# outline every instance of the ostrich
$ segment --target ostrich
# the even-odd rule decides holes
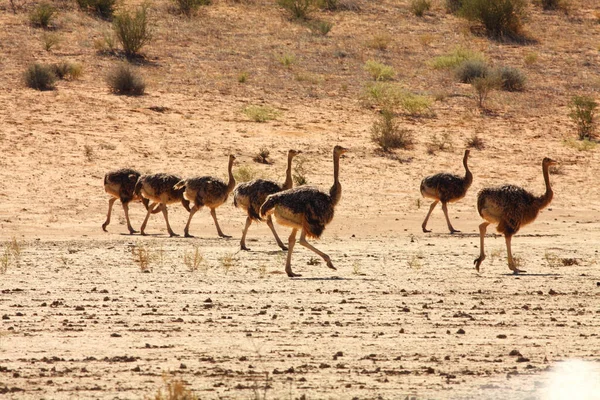
[[[297,230],[301,230],[299,243],[322,257],[330,269],[336,269],[331,261],[330,257],[313,246],[306,241],[306,236],[319,238],[327,225],[333,219],[335,207],[341,198],[342,188],[339,179],[339,157],[349,149],[336,145],[333,150],[334,172],[334,183],[328,194],[321,191],[316,188],[303,186],[283,191],[270,195],[260,209],[260,215],[264,217],[274,214],[278,222],[283,225],[290,226],[292,230],[288,244],[289,245],[285,270],[289,277],[301,276],[292,272],[291,263],[291,258],[296,239]]]
[[[281,184],[271,181],[261,179],[257,179],[249,182],[239,184],[234,191],[234,205],[244,209],[247,214],[246,222],[241,239],[240,244],[242,250],[251,250],[246,247],[245,241],[247,232],[252,221],[260,221],[262,220],[259,214],[261,206],[269,195],[285,190],[291,189],[293,185],[291,170],[292,160],[295,156],[302,152],[292,149],[288,151],[286,175],[285,183]],[[273,234],[277,243],[282,250],[287,250],[287,248],[280,239],[273,225],[272,218],[269,214],[266,221]]]
[[[134,200],[139,200],[139,196],[135,194],[134,190],[137,180],[141,174],[136,170],[128,168],[124,168],[106,173],[104,177],[104,188],[107,193],[112,196],[109,201],[108,211],[106,221],[102,224],[102,229],[106,232],[111,219],[111,213],[114,202],[118,199],[121,201],[125,215],[129,232],[132,234],[136,232],[131,225],[129,217],[129,203]]]
[[[228,172],[229,180],[227,184],[220,179],[208,176],[191,178],[185,180],[181,180],[174,185],[174,190],[182,190],[186,199],[194,202],[194,206],[191,208],[188,220],[184,230],[185,237],[193,237],[189,232],[189,226],[194,215],[198,210],[204,206],[209,207],[219,235],[221,237],[231,237],[222,232],[217,219],[216,212],[216,208],[225,203],[229,195],[233,190],[236,184],[232,171],[233,163],[236,158],[233,154],[229,156]]]
[[[181,202],[188,212],[190,211],[189,202],[183,197],[183,190],[176,190],[172,187],[182,179],[179,176],[162,173],[148,175],[142,175],[138,180],[135,186],[135,193],[141,197],[148,210],[145,218],[140,229],[140,234],[145,235],[145,230],[150,214],[155,212],[162,211],[166,222],[168,232],[171,237],[179,235],[174,233],[170,226],[168,219],[167,204]],[[154,202],[148,205],[149,201]]]
[[[474,260],[475,268],[479,272],[481,263],[485,260],[484,241],[487,226],[491,223],[497,224],[497,231],[504,234],[506,243],[509,269],[515,274],[526,271],[517,269],[511,253],[511,237],[518,232],[521,226],[531,223],[535,220],[540,210],[549,205],[553,197],[553,192],[550,185],[548,168],[557,162],[547,157],[542,160],[542,167],[546,190],[542,196],[535,196],[522,188],[514,185],[507,185],[482,189],[478,195],[477,207],[480,215],[486,221],[479,225],[480,237],[480,256]]]
[[[453,228],[448,215],[447,202],[455,202],[463,198],[472,183],[473,177],[467,165],[468,157],[471,152],[467,149],[464,154],[463,163],[466,172],[464,177],[446,173],[440,173],[424,178],[421,183],[420,190],[422,196],[434,199],[426,216],[422,224],[422,230],[426,233],[431,231],[426,229],[428,220],[433,210],[440,201],[442,202],[442,207],[446,220],[448,228],[451,234],[459,231]]]

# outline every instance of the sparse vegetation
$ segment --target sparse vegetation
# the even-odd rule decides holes
[[[538,53],[534,52],[530,52],[526,54],[524,58],[524,61],[527,66],[531,66],[535,64],[538,60],[539,56],[538,57]]]
[[[132,256],[133,260],[139,267],[141,272],[147,273],[151,271],[150,267],[150,263],[151,263],[154,257],[149,248],[142,244],[137,244],[132,247]]]
[[[384,64],[374,60],[368,60],[365,64],[364,68],[375,81],[388,81],[393,79],[395,74],[394,69],[390,66]]]
[[[241,72],[240,74],[239,72],[237,79],[239,83],[246,83],[248,78],[248,73],[246,72]]]
[[[577,126],[578,138],[581,140],[592,140],[595,128],[595,114],[598,104],[592,97],[586,96],[574,96],[569,104],[570,110],[569,116]]]
[[[40,27],[44,29],[48,29],[51,25],[57,13],[56,9],[53,5],[43,2],[36,5],[31,12],[29,16],[30,17],[30,21],[33,26]]]
[[[117,50],[117,46],[115,36],[113,32],[109,31],[104,31],[102,37],[94,39],[94,47],[98,53],[103,54],[115,54]]]
[[[254,168],[248,165],[242,165],[232,172],[237,183],[241,183],[250,181],[256,179],[260,177],[260,173]]]
[[[407,262],[409,267],[412,269],[420,269],[424,266],[423,265],[421,261],[424,257],[420,254],[415,254],[411,256],[411,257]]]
[[[249,105],[243,109],[243,113],[250,119],[255,122],[263,123],[278,118],[279,112],[273,108],[269,106]]]
[[[270,151],[265,147],[261,147],[258,152],[253,158],[254,161],[258,163],[266,164],[270,164],[270,161],[267,159],[270,155]]]
[[[466,60],[456,67],[456,76],[459,81],[463,83],[472,83],[474,79],[478,78],[482,78],[488,75],[489,69],[485,61],[474,59]]]
[[[431,7],[431,1],[429,0],[411,0],[410,6],[410,10],[414,15],[418,17],[422,17],[426,11],[429,11]]]
[[[578,140],[573,139],[569,139],[564,141],[564,144],[569,147],[573,148],[579,151],[591,151],[595,149],[597,145],[597,143],[588,139]]]
[[[368,42],[367,41],[367,46],[370,48],[383,51],[383,50],[387,50],[389,46],[392,41],[392,37],[387,33],[380,33],[372,36]]]
[[[177,12],[178,12],[189,17],[195,12],[197,11],[200,6],[207,5],[211,5],[211,0],[172,0],[176,8]]]
[[[383,110],[379,119],[374,122],[371,128],[371,139],[382,151],[387,152],[393,149],[408,149],[412,148],[414,141],[412,133],[408,130],[400,127],[397,122],[394,113],[388,110]]]
[[[60,42],[60,36],[54,33],[49,32],[45,32],[41,37],[42,42],[43,46],[44,49],[49,52],[50,51],[57,46]]]
[[[483,139],[476,134],[473,134],[471,137],[466,140],[466,146],[469,148],[474,148],[478,150],[481,150],[485,148],[485,145]]]
[[[431,141],[427,145],[427,153],[432,155],[440,151],[452,151],[454,148],[453,144],[451,140],[448,132],[444,132],[439,138],[435,132],[432,136]]]
[[[560,10],[567,11],[568,9],[568,1],[566,0],[540,0],[540,4],[541,4],[543,10]]]
[[[308,181],[306,177],[307,171],[305,164],[307,160],[305,157],[300,156],[296,157],[292,176],[295,186],[300,186],[304,185],[308,183]]]
[[[445,0],[445,6],[446,12],[453,14],[455,14],[459,11],[462,6],[462,0]]]
[[[405,90],[398,85],[384,82],[376,82],[366,86],[362,95],[362,99],[366,106],[371,107],[376,107],[387,110],[393,111],[402,109],[407,114],[411,116],[422,116],[427,114],[431,114],[431,109],[432,101],[428,97],[411,93]]]
[[[4,248],[0,257],[0,274],[5,274],[8,270],[13,261],[18,266],[22,251],[21,245],[14,236],[10,241],[5,243]]]
[[[48,90],[52,90],[55,88],[56,76],[53,71],[51,66],[39,63],[35,63],[30,65],[24,74],[24,78],[26,86],[30,88],[42,91]]]
[[[153,400],[197,400],[199,399],[191,390],[187,388],[184,382],[181,380],[170,379],[172,380],[165,380],[166,389],[164,395],[162,389],[159,389],[153,398]]]
[[[87,144],[85,144],[84,147],[84,154],[86,161],[91,162],[95,159],[95,153],[94,149],[91,145]]]
[[[109,20],[113,18],[114,13],[116,4],[116,0],[76,0],[78,5],[80,9],[88,12],[93,14],[102,19]]]
[[[509,39],[513,40],[522,39],[523,35],[522,28],[522,24],[527,15],[526,9],[527,5],[526,0],[462,0],[462,5],[459,11],[459,14],[469,20],[480,23],[485,29],[488,36],[498,39]]]
[[[500,81],[500,86],[502,90],[513,92],[516,91],[523,91],[525,87],[525,83],[526,79],[524,74],[518,69],[513,67],[505,66],[500,68],[495,72],[498,74]]]
[[[235,253],[229,253],[224,255],[219,258],[219,261],[221,265],[224,269],[226,274],[228,274],[228,273],[232,267],[234,267],[235,263],[237,260],[235,256]]]
[[[414,117],[421,116],[429,115],[433,114],[431,109],[432,103],[431,99],[428,97],[411,93],[405,91],[400,98],[400,106],[406,114]]]
[[[64,79],[73,80],[77,79],[81,76],[82,72],[82,68],[81,64],[69,62],[65,62],[67,61],[52,65],[53,71],[57,78],[62,80]]]
[[[277,0],[278,4],[287,11],[291,19],[296,20],[308,20],[312,12],[316,5],[314,0]]]
[[[438,69],[449,69],[456,68],[464,62],[470,60],[485,62],[485,58],[482,53],[460,47],[458,47],[450,53],[446,55],[437,57],[432,60],[431,64],[433,68]]]
[[[124,11],[114,17],[113,24],[113,29],[116,37],[122,47],[126,57],[134,57],[139,56],[139,51],[152,40],[152,35],[148,18],[148,5],[144,4],[132,12]]]
[[[183,259],[184,263],[190,272],[196,272],[199,268],[204,262],[204,257],[200,251],[199,246],[196,245],[193,252],[184,251]]]
[[[324,36],[325,36],[330,32],[333,27],[333,23],[327,21],[321,20],[316,20],[312,21],[307,21],[306,25],[310,30],[313,34]]]
[[[277,57],[277,59],[284,67],[289,68],[296,62],[296,58],[294,54],[285,53]]]
[[[119,64],[108,74],[106,80],[111,92],[120,95],[142,96],[145,92],[145,82],[139,73],[131,66],[127,64]]]
[[[471,83],[476,92],[477,97],[478,105],[481,109],[485,109],[485,101],[488,97],[491,91],[500,87],[500,80],[496,74],[490,74],[484,77],[475,78]]]

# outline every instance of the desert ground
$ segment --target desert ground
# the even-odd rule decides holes
[[[600,399],[600,156],[593,140],[587,149],[579,145],[576,126],[568,116],[571,97],[582,94],[597,98],[600,87],[600,6],[594,0],[571,0],[569,10],[544,11],[534,3],[524,29],[533,40],[525,44],[490,40],[435,1],[422,18],[411,14],[408,0],[356,1],[356,10],[316,11],[314,16],[334,23],[331,32],[321,37],[288,18],[274,0],[240,2],[217,0],[190,18],[174,14],[166,1],[152,2],[153,39],[134,63],[147,82],[145,96],[114,96],[103,79],[110,68],[124,61],[121,55],[99,53],[93,42],[112,27],[65,1],[53,3],[60,9],[51,32],[60,36],[59,44],[48,52],[42,45],[44,30],[30,25],[27,12],[36,4],[22,3],[14,14],[7,2],[0,4],[0,236],[4,270],[0,277],[0,397],[10,399],[145,399],[178,382],[200,399],[375,399]],[[246,215],[229,201],[216,210],[227,239],[219,238],[207,209],[196,213],[190,229],[195,238],[169,237],[162,214],[151,215],[146,236],[128,234],[121,205],[116,201],[108,232],[102,232],[109,199],[102,185],[106,171],[130,166],[144,173],[165,172],[185,177],[211,175],[225,179],[228,154],[236,154],[234,174],[283,181],[287,149],[298,149],[307,183],[327,191],[333,182],[332,149],[337,143],[351,149],[340,160],[341,199],[321,239],[309,241],[330,255],[337,270],[329,270],[317,255],[297,244],[292,257],[293,269],[303,277],[289,279],[284,272],[286,252],[279,250],[266,224],[254,223],[248,233],[249,252],[238,250]],[[544,155],[559,161],[549,177],[555,194],[551,204],[513,238],[513,251],[526,274],[512,275],[507,266],[504,238],[488,227],[486,258],[478,274],[472,263],[479,253],[477,191],[503,182],[521,185],[536,194],[544,193],[541,162]],[[414,147],[382,153],[370,138],[379,110],[364,104],[363,91],[370,78],[362,66],[372,58],[394,67],[394,83],[433,100],[430,114],[418,116],[398,112],[398,124],[414,133]],[[523,92],[492,91],[482,111],[469,84],[457,83],[451,72],[432,68],[430,61],[459,46],[483,53],[490,64],[518,66],[528,78]],[[465,198],[448,206],[453,225],[462,232],[449,234],[439,205],[429,220],[430,234],[420,228],[431,202],[418,193],[421,178],[441,171],[463,174],[462,155],[469,137],[479,136],[485,147],[471,150],[469,164],[475,179]],[[83,65],[80,79],[59,82],[55,90],[38,92],[23,85],[22,72],[33,62],[53,63],[68,60]],[[277,118],[263,123],[254,122],[241,111],[247,105],[265,105],[277,110]],[[180,204],[169,205],[170,224],[181,235],[189,214]],[[137,230],[146,214],[141,202],[130,205],[131,221]],[[270,150],[270,165],[252,161],[262,147]],[[368,44],[376,35],[390,41],[383,49]],[[292,65],[282,66],[281,55],[294,56]],[[290,229],[276,224],[285,243]]]

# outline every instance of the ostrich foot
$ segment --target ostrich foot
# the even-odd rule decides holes
[[[132,235],[138,232],[139,231],[137,231],[133,229],[129,229],[129,233]]]
[[[290,270],[291,271],[286,271],[286,272],[288,276],[288,277],[292,278],[293,277],[299,277],[303,275],[294,273]]]
[[[483,260],[481,257],[478,257],[478,258],[474,260],[475,268],[477,272],[480,272],[480,266]]]
[[[429,230],[424,227],[422,227],[423,232],[425,233],[429,233],[432,231],[430,230]]]
[[[245,246],[246,245],[241,245],[241,250],[246,251],[250,251],[251,249]]]
[[[109,224],[107,224],[106,223],[102,225],[102,228],[104,232],[107,232],[106,226]]]
[[[169,232],[170,237],[179,237],[180,235],[173,232]]]
[[[194,238],[196,237],[192,235],[187,232],[185,232],[184,235],[184,237],[189,238]]]
[[[526,273],[526,271],[525,270],[521,270],[516,268],[512,270],[513,274],[516,275],[520,274],[521,273]]]
[[[452,229],[450,230],[450,234],[458,233],[462,232],[460,230]]]
[[[227,235],[223,233],[221,233],[218,235],[222,238],[229,238],[233,237],[231,235]]]
[[[280,246],[281,250],[286,251],[288,250],[288,247],[284,246],[286,245],[282,245]]]
[[[334,266],[332,262],[329,260],[328,262],[327,260],[327,265],[330,269],[337,270]]]

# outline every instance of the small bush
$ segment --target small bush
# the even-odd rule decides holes
[[[563,142],[566,146],[567,146],[575,149],[579,151],[590,151],[595,149],[598,143],[589,139],[578,140],[572,139],[568,139]]]
[[[464,62],[470,60],[475,60],[483,62],[485,61],[485,57],[482,53],[474,51],[460,47],[458,47],[450,53],[446,55],[437,57],[432,60],[431,64],[433,68],[438,69],[449,69],[457,67]]]
[[[56,87],[54,86],[56,78],[51,66],[38,63],[33,63],[35,64],[29,66],[24,75],[25,85],[30,88],[42,91],[47,90],[52,90]]]
[[[324,10],[331,11],[360,11],[360,6],[357,0],[316,0],[318,7]]]
[[[107,77],[107,83],[112,93],[123,95],[132,95],[136,96],[143,95],[145,91],[145,82],[135,69],[127,64],[120,64],[109,73]]]
[[[524,58],[524,61],[527,66],[531,66],[535,64],[538,60],[539,57],[537,53],[535,52],[530,52],[526,54]]]
[[[270,164],[270,161],[268,160],[270,153],[270,151],[265,147],[261,147],[263,148],[260,148],[258,153],[253,157],[253,160],[258,163],[266,164]]]
[[[190,272],[196,272],[199,268],[204,262],[204,257],[200,251],[199,246],[195,246],[194,251],[192,252],[185,251],[183,258],[184,263]]]
[[[291,18],[295,20],[308,20],[313,9],[315,5],[315,0],[277,0],[277,3],[288,12]]]
[[[170,380],[165,379],[165,385],[166,387],[165,394],[160,388],[151,400],[198,400],[198,398],[191,390],[187,388],[185,383],[181,380],[169,379]]]
[[[56,14],[56,10],[51,4],[47,3],[39,3],[32,11],[30,14],[30,21],[34,26],[41,27],[45,29],[49,28]]]
[[[598,108],[598,104],[592,97],[584,96],[574,96],[569,104],[570,110],[569,117],[574,121],[577,126],[579,140],[588,140],[592,139],[595,127],[594,119],[597,106]]]
[[[313,34],[317,35],[326,36],[331,30],[333,26],[333,23],[321,20],[317,20],[315,21],[311,21],[307,22],[307,26]]]
[[[376,34],[367,42],[367,46],[370,48],[383,51],[383,50],[387,50],[389,46],[392,41],[392,37],[389,34],[385,33],[379,33],[381,34]]]
[[[46,51],[50,51],[56,46],[60,43],[60,36],[56,34],[47,32],[42,35],[42,41],[43,47]]]
[[[52,67],[54,73],[58,79],[65,79],[74,80],[79,78],[82,74],[82,67],[79,63],[64,62],[60,62],[62,63],[54,64]]]
[[[543,10],[567,10],[568,6],[567,2],[564,0],[541,0],[540,2]]]
[[[293,168],[293,172],[292,176],[295,186],[300,186],[305,185],[309,182],[306,176],[308,171],[305,165],[307,158],[300,156],[295,159],[295,163]]]
[[[296,62],[296,57],[292,54],[286,53],[277,57],[277,59],[284,67],[289,68]]]
[[[499,39],[518,39],[522,37],[522,21],[527,16],[526,9],[527,4],[525,0],[463,0],[460,14],[468,20],[481,23],[489,36]]]
[[[211,0],[172,0],[178,12],[187,16],[191,16],[200,6],[207,5],[211,5]]]
[[[114,13],[116,4],[116,0],[77,0],[77,3],[80,9],[91,13],[103,19],[108,20],[112,20]]]
[[[440,138],[434,133],[431,140],[427,145],[427,153],[431,155],[435,154],[438,151],[453,151],[454,147],[448,132],[444,132]]]
[[[431,99],[425,96],[415,94],[407,92],[404,92],[400,99],[400,106],[404,111],[407,114],[411,116],[420,116],[428,114],[432,114],[431,109],[432,102]]]
[[[426,11],[429,11],[431,7],[431,1],[429,0],[411,0],[410,6],[410,10],[414,15],[418,17],[422,17]]]
[[[96,38],[94,41],[94,47],[98,53],[103,54],[112,54],[116,53],[117,49],[116,40],[113,32],[105,31],[101,38]]]
[[[479,107],[483,109],[485,101],[492,90],[496,89],[500,86],[500,82],[498,77],[494,74],[489,74],[484,77],[475,78],[471,83],[476,92]]]
[[[478,150],[481,150],[485,148],[485,145],[483,139],[476,134],[474,134],[474,135],[467,139],[466,142],[466,146],[469,148],[474,148]]]
[[[388,110],[383,110],[379,119],[373,123],[371,130],[371,139],[383,151],[388,152],[392,149],[398,149],[396,148],[406,149],[411,148],[414,142],[413,137],[411,132],[405,129],[399,127],[392,112]]]
[[[456,14],[461,8],[462,6],[463,0],[446,0],[445,3],[445,7],[447,12],[452,14]]]
[[[241,183],[250,181],[261,177],[261,173],[257,170],[251,166],[247,165],[242,165],[232,172],[237,183]]]
[[[255,122],[259,122],[261,123],[276,119],[279,114],[276,110],[269,106],[265,106],[249,105],[243,109],[243,113],[249,118]]]
[[[498,69],[496,73],[499,75],[500,81],[500,86],[502,90],[509,91],[523,91],[525,87],[525,81],[526,79],[524,75],[519,69],[512,67],[505,66]]]
[[[246,83],[248,78],[248,73],[246,72],[241,72],[240,74],[239,72],[237,79],[239,83]]]
[[[456,76],[459,81],[463,83],[471,83],[474,79],[483,77],[487,76],[488,72],[488,68],[487,64],[483,61],[479,60],[466,60],[457,67],[456,72]]]
[[[137,56],[139,52],[145,45],[151,41],[152,37],[151,30],[149,26],[148,15],[148,9],[147,5],[143,5],[133,13],[123,12],[115,17],[113,23],[113,29],[117,39],[121,44],[126,56],[131,57]]]
[[[365,64],[364,68],[371,76],[375,81],[387,81],[392,80],[395,74],[394,69],[390,66],[384,64],[373,60],[368,60]]]

